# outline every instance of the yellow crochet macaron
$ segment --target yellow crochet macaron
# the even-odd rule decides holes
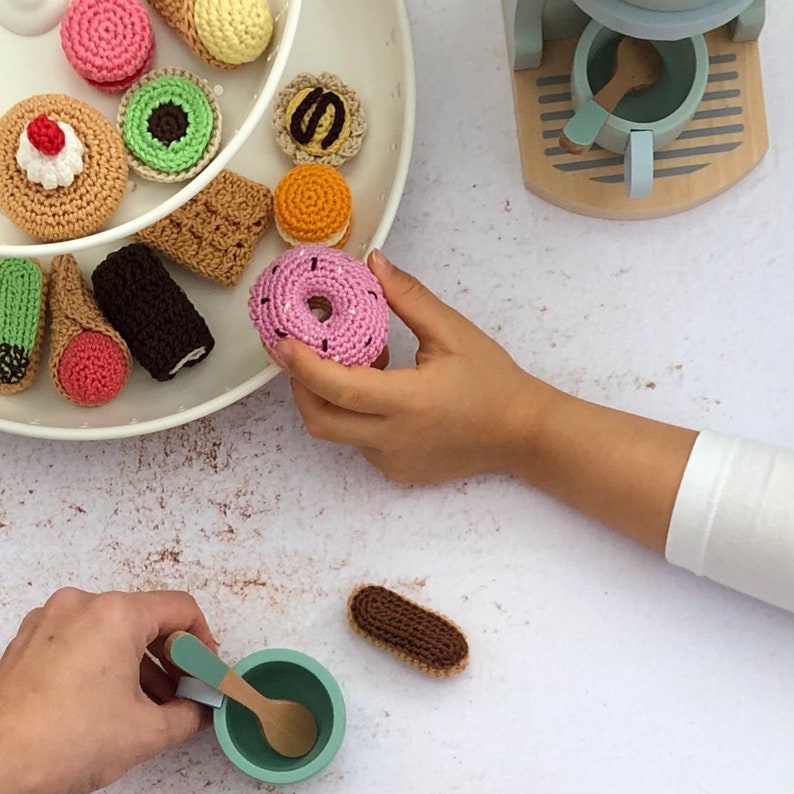
[[[335,247],[342,247],[348,239],[352,223],[352,199],[349,187],[343,176],[334,168],[328,165],[315,163],[296,166],[283,177],[276,188],[274,196],[274,215],[279,236],[291,246],[307,243],[319,243]]]

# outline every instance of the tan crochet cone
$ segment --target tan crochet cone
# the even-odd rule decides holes
[[[128,375],[132,365],[132,358],[126,343],[105,318],[99,309],[93,296],[86,284],[75,259],[70,255],[62,255],[54,258],[51,264],[49,300],[51,319],[51,336],[49,358],[49,369],[53,383],[61,394],[67,399],[74,402],[73,398],[63,389],[59,379],[58,370],[62,355],[70,343],[76,336],[85,331],[94,331],[110,337],[120,348],[126,362]]]
[[[127,155],[121,136],[104,116],[87,104],[66,95],[48,94],[30,97],[16,104],[0,118],[0,210],[18,227],[29,234],[47,241],[74,239],[93,233],[103,226],[117,208],[126,191],[128,176]],[[30,181],[16,161],[19,138],[27,124],[42,113],[54,120],[70,124],[83,145],[83,170],[68,187],[60,187],[50,190]]]
[[[467,640],[461,629],[446,617],[424,607],[382,586],[367,584],[355,588],[348,599],[348,621],[354,632],[375,646],[393,655],[401,661],[429,675],[440,678],[450,677],[464,670],[469,663],[469,650]]]
[[[195,0],[150,0],[150,4],[160,15],[163,19],[185,42],[193,53],[206,64],[215,68],[227,70],[237,68],[238,64],[232,64],[221,61],[211,55],[201,40],[196,29],[194,12]]]
[[[8,395],[23,391],[31,385],[37,375],[40,358],[45,325],[48,288],[48,276],[37,259],[31,259],[39,268],[42,272],[42,279],[40,305],[37,332],[33,348],[29,356],[29,363],[24,377],[18,382],[11,384],[0,384],[0,395]]]
[[[134,238],[158,250],[177,263],[226,286],[235,286],[253,257],[255,247],[268,227],[273,214],[273,199],[271,191],[265,186],[228,170],[223,170],[210,184],[184,205],[161,220],[137,233]]]

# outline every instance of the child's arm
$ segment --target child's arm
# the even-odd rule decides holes
[[[292,377],[294,396],[310,432],[317,437],[358,446],[367,458],[390,479],[409,484],[433,483],[490,471],[509,472],[607,524],[663,551],[675,496],[697,433],[592,404],[565,394],[523,371],[496,342],[434,295],[411,276],[391,265],[380,253],[373,253],[368,263],[381,282],[391,308],[419,338],[416,368],[381,371],[370,368],[348,368],[320,359],[306,347],[294,341],[280,343],[277,354]]]

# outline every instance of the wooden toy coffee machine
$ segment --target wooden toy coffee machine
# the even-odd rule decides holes
[[[578,213],[613,219],[656,218],[685,210],[710,199],[744,177],[764,157],[768,142],[757,40],[765,20],[765,0],[502,0],[511,66],[522,165],[526,188],[552,203]]]

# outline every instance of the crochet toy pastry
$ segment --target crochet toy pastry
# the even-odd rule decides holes
[[[155,54],[155,39],[148,11],[139,0],[72,0],[63,17],[60,29],[61,44],[67,59],[78,74],[92,86],[108,93],[118,93],[125,90],[147,70]]]
[[[132,243],[110,254],[92,273],[94,294],[100,309],[126,342],[134,358],[158,381],[170,380],[183,367],[193,366],[207,357],[214,346],[214,340],[206,323],[180,287],[175,282],[152,250],[140,243]]]
[[[209,185],[176,211],[136,234],[136,240],[150,245],[177,263],[227,286],[235,286],[253,257],[255,247],[269,225],[272,216],[273,196],[266,186],[224,169]]]
[[[149,72],[133,84],[123,96],[118,111],[117,124],[128,152],[130,166],[138,174],[146,179],[162,182],[177,182],[190,179],[201,171],[215,155],[220,145],[222,125],[221,114],[213,91],[206,81],[182,69],[166,68]]]
[[[279,92],[273,107],[273,122],[278,143],[285,153],[297,164],[316,162],[338,167],[357,154],[360,148],[366,128],[366,120],[358,95],[337,76],[326,72],[316,75],[301,73]]]
[[[385,348],[388,332],[389,310],[379,282],[363,263],[336,249],[317,244],[296,247],[280,255],[259,275],[250,291],[249,314],[265,348],[271,351],[282,339],[297,338],[315,349],[320,357],[332,359],[346,366],[369,366]]]
[[[415,603],[384,587],[375,585],[363,585],[352,592],[348,601],[348,621],[354,632],[377,647],[392,654],[405,663],[435,677],[448,677],[463,671],[469,662],[469,650],[467,640],[461,630],[447,618]]]
[[[106,403],[118,395],[126,384],[132,365],[131,355],[125,342],[103,316],[85,282],[75,259],[70,255],[61,255],[52,260],[50,271],[49,303],[51,319],[51,333],[49,359],[49,369],[55,387],[68,400],[82,406],[97,406]]]
[[[0,258],[0,394],[6,395],[22,391],[30,386],[35,378],[40,360],[40,352],[45,320],[47,287],[47,277],[36,260],[25,258]]]
[[[273,19],[267,0],[150,0],[152,6],[157,10],[164,20],[185,42],[194,54],[209,66],[221,69],[230,69],[255,60],[265,51],[273,33]]]
[[[95,232],[111,217],[121,201],[127,187],[128,167],[123,143],[117,131],[100,113],[85,103],[64,95],[49,94],[34,96],[15,105],[0,118],[0,208],[16,226],[31,235],[49,241],[73,239]]]
[[[352,199],[349,187],[343,176],[333,167],[323,164],[305,164],[294,167],[278,183],[274,196],[274,215],[278,232],[284,241],[293,246],[305,243],[322,243],[329,246],[342,247],[349,237],[352,224]]]

